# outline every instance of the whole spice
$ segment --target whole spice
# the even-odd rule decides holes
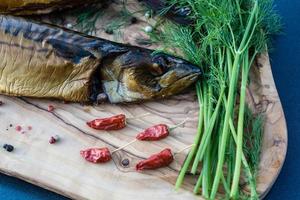
[[[139,162],[136,166],[136,170],[139,171],[150,169],[156,169],[162,167],[168,166],[174,160],[173,155],[171,151],[171,149],[167,148],[157,154],[155,154],[151,156],[147,159]]]
[[[108,148],[91,148],[84,150],[80,151],[81,156],[86,160],[90,162],[97,163],[103,163],[107,162],[111,160],[111,156],[110,152]]]
[[[1,100],[0,102],[0,106],[2,106],[4,104]]]
[[[53,144],[57,142],[58,140],[59,142],[60,137],[57,135],[53,136],[51,136],[49,142],[51,144]]]
[[[92,128],[98,130],[119,130],[125,127],[126,125],[126,117],[124,114],[120,114],[118,115],[106,118],[96,119],[89,122],[87,122],[87,125]]]
[[[125,158],[127,159],[123,159],[121,162],[122,166],[127,167],[130,163],[129,159]]]
[[[48,109],[46,109],[50,112],[54,111],[54,109],[55,109],[53,105],[48,105]]]
[[[132,17],[130,20],[132,24],[133,24],[137,23],[138,19],[136,17]]]
[[[153,126],[146,129],[143,132],[139,133],[136,137],[136,139],[140,140],[149,141],[156,141],[165,138],[169,135],[169,130],[167,125],[163,124],[159,124],[154,126]]]
[[[19,125],[18,124],[15,128],[16,131],[20,132],[22,129],[23,128]]]
[[[106,33],[110,35],[112,35],[114,33],[112,29],[108,28],[106,30],[105,28],[105,33]]]
[[[4,144],[3,147],[5,149],[7,150],[5,151],[11,152],[15,149],[14,148],[12,145],[8,144]]]

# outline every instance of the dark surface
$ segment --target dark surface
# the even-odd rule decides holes
[[[300,111],[300,39],[300,1],[294,0],[276,0],[278,10],[283,18],[284,28],[284,34],[276,38],[274,44],[274,50],[271,54],[271,60],[273,73],[285,112],[288,128],[289,139],[288,152],[285,164],[279,177],[266,199],[269,200],[296,200],[300,199],[300,161],[299,157],[300,141],[300,115],[298,114]],[[64,200],[66,198],[27,183],[20,180],[3,175],[0,175],[0,199],[7,200],[49,200]]]
[[[281,172],[275,184],[266,199],[269,200],[296,200],[300,199],[300,161],[299,157],[300,153],[300,87],[300,28],[299,24],[300,20],[300,1],[294,0],[276,0],[278,10],[283,19],[284,27],[284,34],[276,38],[274,42],[274,49],[271,55],[271,61],[272,69],[277,88],[284,108],[288,129],[288,151],[285,163]]]

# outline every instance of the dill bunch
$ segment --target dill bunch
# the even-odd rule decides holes
[[[238,199],[248,195],[243,193],[239,187],[241,173],[245,172],[251,190],[250,199],[258,199],[255,179],[259,158],[262,134],[262,117],[254,118],[247,110],[246,103],[246,89],[248,82],[250,68],[257,55],[266,52],[271,40],[271,35],[276,34],[280,31],[280,17],[274,12],[273,0],[169,0],[170,5],[188,7],[192,10],[190,16],[194,23],[184,27],[168,22],[158,30],[150,35],[153,41],[160,41],[164,46],[163,50],[168,51],[173,48],[179,49],[182,56],[201,67],[205,74],[205,79],[199,81],[196,85],[196,91],[200,108],[198,122],[198,128],[193,147],[183,165],[176,183],[176,188],[180,187],[188,170],[191,169],[191,173],[195,175],[201,165],[201,173],[194,189],[195,194],[199,192],[207,199],[215,199],[221,186],[225,192],[224,199]],[[251,135],[246,131],[251,126]]]

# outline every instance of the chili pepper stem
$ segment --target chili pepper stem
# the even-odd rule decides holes
[[[190,144],[192,145],[187,146],[180,150],[174,153],[174,156],[183,152],[188,149],[189,149],[194,146],[194,144]]]
[[[128,146],[136,142],[137,141],[139,140],[135,139],[130,142],[116,149],[111,152],[112,154],[127,147]]]
[[[169,131],[171,131],[186,123],[189,119],[190,118],[187,118],[185,119],[181,122],[172,127],[169,128]]]

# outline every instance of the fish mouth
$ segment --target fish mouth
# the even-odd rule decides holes
[[[199,78],[202,73],[200,68],[197,66],[184,60],[177,57],[168,55],[161,53],[156,55],[155,55],[152,60],[153,63],[157,63],[162,69],[160,69],[164,72],[162,74],[159,78],[158,76],[159,81],[158,82],[161,87],[162,88],[166,88],[183,81],[183,80],[187,81],[185,85],[186,85],[190,84],[194,82]]]
[[[169,55],[162,53],[158,53],[154,54],[149,51],[138,51],[134,50],[125,53],[104,64],[101,68],[101,78],[103,85],[103,91],[107,94],[109,101],[113,103],[126,102],[135,102],[147,100],[165,98],[180,93],[191,86],[201,76],[202,72],[199,67],[189,62],[174,56]]]
[[[158,97],[163,96],[161,97],[170,96],[174,94],[180,93],[188,88],[199,79],[202,73],[200,69],[198,67],[191,65],[187,67],[188,66],[184,65],[178,67],[178,66],[173,69],[171,68],[167,73],[162,76],[158,82],[160,88],[160,92],[158,93]]]

